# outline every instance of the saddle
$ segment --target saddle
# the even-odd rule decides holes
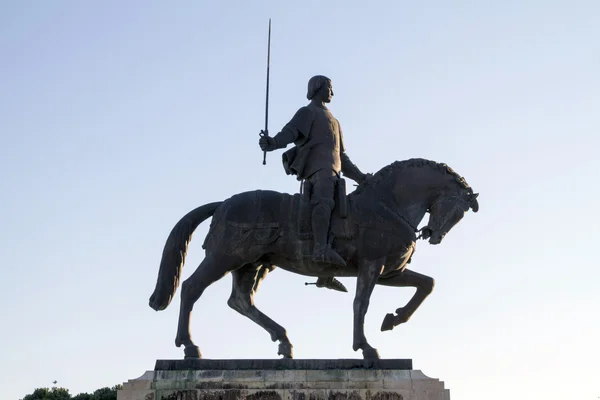
[[[274,242],[287,231],[294,237],[303,241],[312,239],[312,211],[313,205],[310,204],[310,192],[309,185],[305,184],[301,192],[292,195],[269,191],[258,190],[243,193],[232,196],[213,218],[203,245],[204,250],[211,241],[215,246],[220,246],[226,253],[233,253],[249,242],[253,245],[266,245]],[[357,233],[357,228],[349,210],[352,206],[345,193],[345,188],[343,183],[336,188],[335,203],[330,225],[329,238],[330,242],[333,238],[354,238]]]
[[[306,240],[312,239],[312,214],[313,206],[310,201],[312,192],[312,184],[307,180],[303,180],[300,193],[292,196],[289,213],[292,219],[289,222],[299,239]],[[344,178],[339,178],[336,183],[336,187],[334,193],[334,200],[335,204],[332,213],[330,228],[330,241],[332,237],[345,238],[350,238],[354,236],[355,227],[351,218],[348,218],[349,208],[349,204],[346,192],[346,186]]]

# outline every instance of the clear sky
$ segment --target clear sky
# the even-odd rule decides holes
[[[194,207],[254,188],[297,192],[298,182],[283,172],[280,152],[270,154],[264,167],[257,137],[264,124],[264,108],[267,22],[273,17],[271,76],[270,132],[275,134],[305,101],[307,80],[320,73],[332,78],[335,94],[330,108],[342,125],[349,155],[363,171],[374,172],[394,161],[420,156],[449,164],[480,194],[480,213],[469,213],[438,247],[420,241],[410,268],[436,278],[436,289],[408,323],[383,334],[379,329],[383,317],[406,303],[413,290],[376,287],[366,321],[367,337],[384,358],[413,358],[415,368],[445,381],[455,399],[596,399],[600,394],[600,281],[598,245],[600,90],[600,2],[594,0],[434,1],[427,2],[387,1],[219,2],[57,1],[3,1],[0,5],[0,249],[2,272],[0,283],[0,399],[16,399],[55,380],[74,394],[128,381],[153,368],[156,359],[182,358],[184,353],[173,345],[181,292],[166,311],[157,313],[148,307],[165,239],[178,219]],[[348,295],[304,285],[308,278],[277,270],[266,279],[255,300],[260,308],[287,329],[297,358],[361,358],[352,349],[352,303],[355,279],[341,279],[351,289]],[[192,331],[206,358],[276,358],[277,346],[262,329],[226,306],[232,280],[229,275],[208,289],[194,309]],[[183,277],[187,278],[204,256],[201,245],[209,225],[207,221],[195,232]]]

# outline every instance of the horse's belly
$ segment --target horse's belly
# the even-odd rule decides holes
[[[311,260],[311,254],[299,255],[293,259],[277,254],[270,256],[270,262],[278,267],[288,271],[302,275],[320,277],[334,276],[341,277],[353,277],[357,275],[357,269],[350,263],[344,268],[339,266],[315,262]]]

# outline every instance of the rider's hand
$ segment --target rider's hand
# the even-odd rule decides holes
[[[362,179],[357,183],[361,184],[368,180],[369,179],[373,177],[373,174],[371,173],[365,173],[367,174],[363,174]]]
[[[274,138],[269,136],[261,136],[259,140],[259,145],[262,151],[272,151],[276,149],[277,148],[277,144]]]

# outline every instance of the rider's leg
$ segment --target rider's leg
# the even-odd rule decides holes
[[[309,178],[312,184],[312,188],[311,203],[313,204],[312,219],[312,228],[314,240],[313,261],[330,263],[342,266],[346,265],[342,257],[329,246],[327,242],[331,216],[335,204],[334,199],[335,182],[338,178],[334,171],[321,170],[314,174]]]

